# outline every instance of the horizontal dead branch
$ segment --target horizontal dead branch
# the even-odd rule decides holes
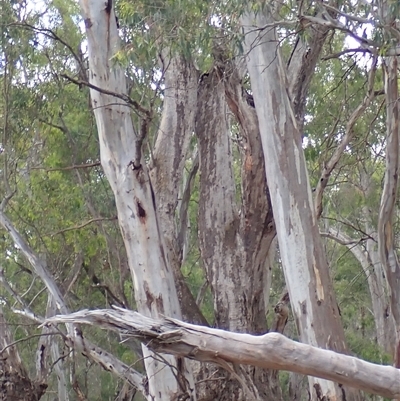
[[[106,329],[110,329],[120,333],[126,337],[136,337],[154,351],[193,359],[204,362],[212,362],[225,367],[235,363],[251,365],[269,369],[286,370],[330,380],[357,388],[389,398],[400,398],[400,370],[390,366],[377,365],[349,356],[318,348],[293,341],[278,333],[270,333],[260,336],[236,333],[195,325],[169,318],[158,320],[146,317],[138,313],[115,307],[113,310],[83,310],[69,315],[57,316],[48,319],[46,323],[85,323]]]

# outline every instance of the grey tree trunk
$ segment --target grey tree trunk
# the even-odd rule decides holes
[[[392,314],[388,314],[389,302],[386,291],[386,285],[378,252],[376,248],[375,233],[367,226],[365,232],[371,237],[366,240],[366,253],[362,246],[358,244],[344,233],[333,227],[329,227],[328,232],[321,234],[332,239],[348,248],[359,262],[366,276],[370,294],[375,324],[377,341],[378,345],[390,355],[394,356],[394,340],[395,328]],[[365,210],[364,215],[369,214]]]
[[[313,203],[303,151],[301,137],[287,92],[288,83],[285,68],[282,64],[275,30],[270,27],[264,30],[253,29],[272,23],[271,19],[260,11],[256,16],[247,14],[242,20],[248,57],[247,62],[260,128],[266,166],[266,172],[274,214],[285,277],[295,318],[301,341],[308,344],[345,353],[347,350],[337,305],[318,229],[317,219],[313,212]],[[328,398],[339,399],[345,394],[347,400],[357,399],[358,395],[351,390],[330,382],[309,377],[310,392],[313,399]]]
[[[388,311],[394,318],[396,330],[396,337],[394,346],[395,352],[394,362],[396,367],[400,368],[400,266],[396,252],[393,224],[395,212],[396,197],[398,186],[399,160],[400,131],[398,97],[399,97],[397,69],[398,69],[397,57],[389,57],[384,64],[385,93],[386,97],[387,131],[386,158],[386,168],[384,186],[381,199],[378,228],[378,238],[379,250],[381,261],[385,269],[386,277],[390,290],[390,311]]]

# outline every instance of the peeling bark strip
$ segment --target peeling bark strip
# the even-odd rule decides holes
[[[169,316],[181,317],[181,314],[172,272],[165,257],[164,244],[158,222],[149,175],[141,150],[143,135],[134,129],[128,105],[121,97],[127,96],[127,85],[123,68],[112,63],[113,57],[120,48],[118,32],[113,7],[107,8],[111,3],[97,0],[80,0],[83,18],[92,21],[92,25],[86,29],[89,58],[89,81],[92,86],[90,90],[99,137],[101,162],[103,168],[115,196],[119,223],[124,241],[134,285],[134,291],[138,310],[148,316],[156,317],[164,313]],[[153,358],[153,354],[144,347],[145,363],[149,381],[149,392],[148,399],[169,400],[184,394],[195,400],[193,378],[183,363],[179,367],[175,358],[166,355],[163,363]],[[135,171],[131,166],[133,159]],[[184,383],[183,388],[177,381]]]
[[[293,341],[278,333],[270,333],[260,336],[254,336],[247,334],[234,333],[185,323],[175,319],[155,320],[125,309],[115,308],[115,310],[98,310],[92,311],[84,310],[65,316],[56,316],[46,321],[51,323],[70,322],[88,324],[118,332],[125,336],[138,338],[156,352],[168,353],[205,362],[212,362],[225,368],[234,373],[232,368],[233,364],[247,364],[270,369],[286,370],[308,375],[312,375],[353,387],[389,398],[400,398],[400,370],[390,366],[377,365],[349,356],[322,349]],[[350,400],[341,393],[335,398],[328,398],[332,400]],[[317,385],[324,391],[320,381]],[[343,389],[342,385],[338,385],[339,389]]]
[[[312,209],[312,198],[301,139],[286,88],[288,84],[285,68],[282,64],[275,31],[272,27],[265,30],[253,29],[271,23],[270,16],[259,11],[256,16],[248,14],[242,19],[248,56],[247,61],[260,128],[266,166],[266,174],[271,196],[284,272],[293,311],[302,342],[312,345],[341,352],[347,352],[344,335],[324,253],[316,219]],[[330,382],[309,377],[310,393],[314,393],[314,384],[318,383],[324,395],[332,399],[342,399],[342,388]],[[351,394],[351,389],[346,389],[346,397],[348,401],[358,399],[358,394]]]

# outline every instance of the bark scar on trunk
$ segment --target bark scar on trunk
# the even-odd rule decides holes
[[[163,314],[164,314],[164,307],[163,300],[161,296],[156,296],[151,292],[147,281],[145,281],[143,285],[144,285],[144,289],[146,296],[146,305],[148,308],[148,310],[152,312],[155,309],[158,313]],[[152,307],[153,303],[154,305],[154,309]]]
[[[141,163],[139,162],[140,163],[135,163],[135,162],[131,160],[127,166],[132,168],[132,171],[140,170],[142,167]]]
[[[137,207],[138,215],[141,221],[144,222],[145,222],[146,217],[146,213],[139,200],[136,201]]]
[[[112,0],[108,0],[106,6],[105,10],[107,14],[110,14],[111,13],[112,5]]]

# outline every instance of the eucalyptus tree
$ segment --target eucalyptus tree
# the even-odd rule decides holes
[[[359,127],[368,124],[377,96],[386,95],[388,140],[397,143],[398,118],[396,67],[397,45],[396,4],[382,2],[355,5],[350,2],[259,4],[188,2],[142,2],[82,0],[77,3],[48,2],[48,8],[28,19],[25,4],[10,4],[10,19],[4,30],[22,29],[30,35],[43,64],[16,54],[1,76],[5,86],[16,93],[15,79],[28,70],[30,75],[21,86],[28,99],[42,96],[42,107],[32,107],[37,136],[24,135],[33,145],[42,140],[34,153],[26,150],[7,116],[21,107],[5,98],[4,134],[15,142],[3,139],[6,168],[13,167],[11,176],[2,168],[4,187],[0,222],[9,234],[5,243],[7,269],[2,276],[8,300],[15,298],[22,307],[16,312],[39,322],[57,312],[67,316],[71,309],[98,306],[98,298],[85,295],[88,278],[104,297],[100,302],[138,310],[145,318],[121,310],[76,314],[47,321],[68,323],[66,333],[60,332],[65,345],[122,378],[147,399],[260,399],[284,399],[276,368],[309,375],[311,399],[360,399],[360,393],[349,386],[391,397],[399,397],[400,370],[370,365],[351,357],[332,353],[349,353],[320,232],[322,212],[342,187],[337,182],[327,197],[327,185],[354,143]],[[373,247],[374,238],[368,229],[367,251],[377,259],[376,273],[368,278],[378,333],[385,335],[388,350],[398,348],[398,268],[393,230],[395,207],[397,161],[396,148],[389,148],[378,235],[380,254]],[[196,211],[200,259],[212,299],[213,317],[208,323],[182,272],[188,255],[189,221]],[[300,341],[309,346],[288,342],[278,334],[266,333],[275,234],[288,292],[274,310],[276,315],[270,329],[282,333],[287,320],[289,298]],[[143,373],[93,344],[76,323],[95,323],[129,337],[127,342],[144,362]],[[350,36],[358,43],[353,52],[371,55],[363,74],[362,96],[352,97],[323,64],[334,57],[340,69],[348,69],[343,56],[350,53],[344,40]],[[33,297],[34,312],[26,292],[27,283],[18,283],[12,275],[22,253],[47,290],[47,309]],[[77,356],[70,358],[70,367],[57,355],[58,343],[50,343],[57,372],[59,396],[67,400],[66,377],[79,365]],[[316,79],[323,79],[344,111],[335,116],[328,108],[314,107]],[[294,352],[291,365],[275,354],[263,364],[248,356],[258,344]],[[312,192],[303,147],[316,153],[323,152]],[[322,146],[314,137],[316,129],[302,141],[317,119],[324,123]],[[37,361],[45,363],[47,356],[45,342],[39,342]],[[345,243],[336,225],[324,233]],[[80,397],[83,388],[74,374],[70,385]],[[10,155],[23,160],[21,171],[10,162]],[[383,59],[387,72],[381,80],[377,67]],[[385,331],[381,324],[385,313],[393,324]],[[180,320],[205,326],[211,323],[224,332],[184,323]],[[50,373],[47,367],[37,381],[44,385]],[[358,252],[360,263],[368,274],[364,252]],[[137,337],[144,343],[140,351],[130,337]],[[12,80],[6,74],[17,65],[17,73]],[[387,284],[381,276],[380,264],[386,268]],[[59,223],[55,235],[42,236]],[[10,334],[4,347],[14,350]],[[36,164],[46,165],[44,173],[35,171]],[[13,39],[1,49],[12,52]],[[26,132],[29,123],[17,119]],[[8,357],[18,364],[18,359],[10,351]],[[64,220],[76,222],[66,229]],[[238,358],[228,350],[237,347]],[[311,356],[298,363],[304,352]],[[321,365],[328,357],[332,366]],[[113,223],[117,217],[120,235]],[[63,170],[60,160],[70,165]],[[387,373],[385,384],[378,382]],[[358,369],[369,375],[360,377]],[[91,397],[87,382],[86,397]]]

